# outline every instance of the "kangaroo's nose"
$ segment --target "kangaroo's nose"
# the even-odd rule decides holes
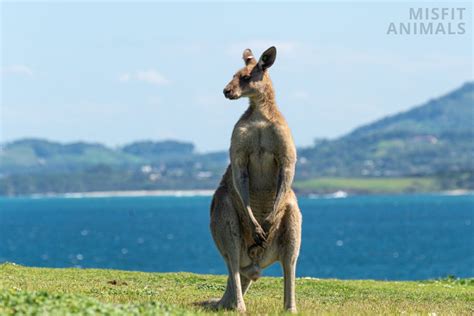
[[[231,89],[226,87],[227,88],[224,88],[223,92],[226,98],[227,97],[230,95],[231,91]]]

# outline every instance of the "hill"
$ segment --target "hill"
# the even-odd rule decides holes
[[[314,146],[298,149],[297,182],[295,187],[302,192],[332,192],[339,189],[362,193],[429,191],[451,189],[474,189],[474,83],[470,82],[449,93],[405,112],[396,114],[358,128],[344,136],[333,140],[324,139],[315,141]],[[119,190],[180,189],[210,189],[215,188],[228,162],[228,155],[226,151],[205,154],[196,152],[193,144],[179,141],[140,141],[112,149],[100,144],[82,142],[65,144],[38,139],[25,139],[4,144],[0,153],[0,195],[11,195],[52,192],[69,192]],[[380,186],[380,177],[401,185]],[[379,188],[390,187],[390,190],[373,190],[374,184]],[[403,179],[397,182],[389,179]]]
[[[300,169],[303,176],[390,176],[434,175],[448,173],[470,171],[474,170],[474,83],[467,83],[460,88],[446,95],[405,112],[390,116],[356,129],[350,133],[336,140],[320,140],[313,147],[302,149],[300,153],[301,164]]]
[[[117,148],[110,148],[100,144],[86,143],[77,143],[65,144],[39,139],[22,139],[4,145],[0,154],[0,195],[12,195],[42,193],[52,193],[122,190],[181,189],[201,189],[213,187],[218,180],[223,169],[227,163],[228,157],[226,152],[202,154],[196,153],[193,144],[179,141],[164,141],[160,142],[144,141],[136,142]]]
[[[188,273],[153,273],[129,272],[113,270],[28,268],[10,264],[2,264],[0,268],[0,315],[33,314],[58,314],[91,315],[96,314],[121,315],[222,315],[203,308],[200,303],[221,296],[225,288],[226,281],[224,276],[200,275]],[[328,314],[343,315],[376,314],[473,314],[472,297],[474,289],[474,280],[449,278],[441,280],[410,282],[394,282],[363,280],[352,280],[348,281],[327,279],[297,278],[296,284],[297,304],[301,315]],[[283,306],[283,279],[264,277],[253,284],[245,297],[248,313],[257,315],[280,314]],[[239,315],[236,313],[227,313],[231,315]]]

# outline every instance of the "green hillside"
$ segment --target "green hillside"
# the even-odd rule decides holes
[[[474,189],[474,83],[470,82],[452,92],[405,112],[393,115],[361,127],[342,137],[332,140],[317,140],[313,146],[299,149],[295,188],[303,192],[327,193],[340,189],[355,193],[377,193],[426,192],[453,189]],[[23,139],[2,145],[0,153],[0,195],[12,195],[53,192],[125,190],[178,189],[214,189],[228,163],[228,155],[226,151],[211,153],[197,153],[192,143],[176,141],[140,141],[112,149],[100,144],[82,142],[65,144],[39,139]],[[393,183],[380,186],[374,185],[380,177]]]
[[[384,177],[360,178],[332,177],[319,177],[317,178],[297,181],[294,185],[295,189],[301,193],[310,193],[314,192],[323,193],[328,193],[340,191],[355,193],[369,194],[384,193],[388,194],[411,193],[416,192],[421,193],[442,191],[443,187],[439,180],[435,178],[425,177],[406,177],[388,178]]]
[[[101,164],[113,166],[137,163],[141,161],[140,157],[117,151],[100,144],[86,143],[82,142],[78,143],[65,144],[39,139],[24,139],[4,145],[1,155],[0,171],[7,174],[14,173],[20,173],[44,171],[69,171],[78,170],[90,166]]]

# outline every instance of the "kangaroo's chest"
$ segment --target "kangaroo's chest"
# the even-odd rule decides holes
[[[278,145],[275,136],[274,129],[271,123],[267,121],[261,120],[257,120],[255,121],[251,121],[236,127],[237,145],[241,147],[250,155],[254,155],[258,156],[266,154],[274,154]]]
[[[251,205],[255,212],[258,220],[266,215],[272,209],[276,193],[278,177],[278,166],[276,154],[278,146],[273,127],[270,123],[263,121],[253,121],[238,127],[237,134],[237,146],[241,146],[242,152],[246,153],[248,160],[249,183],[250,189],[250,199]]]

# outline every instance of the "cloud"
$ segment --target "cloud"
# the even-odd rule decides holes
[[[1,73],[7,75],[15,75],[27,77],[31,77],[33,76],[33,72],[31,68],[25,65],[19,64],[14,64],[16,65],[11,65],[7,66],[4,68],[2,68]]]
[[[131,75],[127,73],[126,73],[119,75],[118,80],[121,82],[128,82],[130,79]]]
[[[121,82],[140,81],[150,84],[159,86],[160,85],[165,85],[171,82],[163,75],[157,71],[153,69],[147,70],[139,70],[134,72],[128,73],[123,73],[118,76],[118,80]]]

